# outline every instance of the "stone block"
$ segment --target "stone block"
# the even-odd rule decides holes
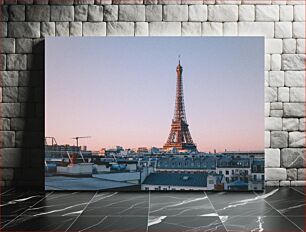
[[[4,149],[5,148],[14,147],[15,145],[15,132],[13,131],[0,131],[0,141],[1,147],[2,145]]]
[[[162,5],[171,4],[176,5],[181,4],[181,1],[183,0],[158,0],[158,4],[164,4]]]
[[[276,71],[281,70],[281,55],[279,54],[272,54],[271,57],[271,70]]]
[[[280,21],[293,21],[293,6],[289,5],[281,5],[280,8]]]
[[[275,22],[275,38],[292,38],[292,23],[290,22]]]
[[[41,25],[41,37],[54,36],[55,36],[55,22],[42,22]]]
[[[104,8],[104,21],[117,21],[118,19],[118,5],[105,5]]]
[[[291,169],[287,169],[287,179],[290,180],[297,180],[297,169],[293,168]]]
[[[290,181],[281,181],[279,182],[281,187],[289,187],[290,185]]]
[[[270,103],[265,103],[265,117],[268,117],[270,114]]]
[[[295,131],[299,129],[299,120],[296,118],[283,118],[283,130],[288,131]]]
[[[304,117],[305,115],[305,108],[304,103],[284,103],[284,117]]]
[[[206,21],[207,19],[207,6],[205,5],[189,5],[188,12],[188,17],[189,21]]]
[[[287,173],[285,168],[265,168],[265,180],[269,181],[273,181],[286,180],[287,178]]]
[[[27,5],[26,10],[26,17],[27,21],[32,21],[43,22],[50,21],[50,6],[48,5]]]
[[[27,56],[22,54],[8,54],[7,57],[7,69],[10,70],[26,70],[27,66]]]
[[[186,5],[165,5],[163,9],[163,20],[166,21],[188,21],[188,6]]]
[[[265,53],[274,54],[274,53],[278,53],[278,54],[282,53],[283,49],[283,41],[280,39],[266,39],[265,42]]]
[[[100,5],[107,5],[108,3],[108,5],[112,4],[112,0],[95,0],[95,4]]]
[[[3,111],[3,117],[10,117],[8,118],[15,117],[19,117],[21,112],[20,111],[20,104],[18,103],[2,103]]]
[[[270,143],[271,141],[271,148],[283,148],[288,147],[288,132],[284,131],[272,131],[271,134]]]
[[[306,186],[306,181],[291,181],[290,184],[291,187],[298,186]]]
[[[265,89],[265,102],[273,102],[277,101],[277,88],[267,87]]]
[[[74,20],[77,21],[87,21],[88,13],[88,5],[76,5],[74,8]]]
[[[145,6],[143,5],[119,5],[119,21],[145,21]]]
[[[282,71],[271,71],[270,74],[270,86],[273,87],[280,87],[284,86],[284,72]]]
[[[255,21],[255,6],[253,5],[240,5],[239,8],[239,20],[240,22],[247,21]]]
[[[3,53],[15,53],[15,39],[13,38],[2,38],[1,41],[0,52]]]
[[[223,25],[223,35],[226,36],[234,36],[238,35],[238,24],[235,22],[224,22]]]
[[[97,5],[89,5],[88,8],[88,21],[94,22],[97,21],[103,21],[103,6]]]
[[[9,6],[7,5],[1,5],[0,10],[0,21],[8,21],[9,15],[8,10]]]
[[[239,21],[238,26],[239,35],[254,36],[264,36],[268,38],[273,38],[274,36],[274,23],[272,22],[240,22]]]
[[[304,70],[305,68],[305,54],[283,54],[282,57],[282,64],[283,70]]]
[[[70,36],[82,36],[82,22],[70,22],[70,31],[69,29]]]
[[[223,35],[223,27],[222,23],[214,22],[203,22],[202,25],[202,35],[207,36],[216,36]]]
[[[179,22],[153,22],[149,23],[149,35],[154,36],[180,36],[181,34],[181,23]]]
[[[297,52],[297,53],[302,54],[304,54],[306,50],[305,49],[305,39],[297,39],[297,50],[296,48]]]
[[[270,104],[271,106],[271,110],[282,110],[283,108],[283,103],[281,102],[274,102]]]
[[[23,118],[12,118],[11,121],[11,129],[14,130],[18,130],[20,131],[25,130],[26,120]]]
[[[300,39],[305,38],[305,22],[293,22],[292,27],[292,34],[293,38],[299,38],[297,39],[302,38]]]
[[[155,21],[162,21],[162,6],[160,5],[147,5],[145,8],[145,20],[150,22]]]
[[[0,70],[6,70],[6,55],[4,54],[0,54]]]
[[[23,39],[16,39],[16,53],[32,53],[32,39],[25,39],[21,38]]]
[[[283,39],[283,53],[289,53],[294,54],[296,51],[296,40],[294,39]]]
[[[69,36],[69,22],[56,22],[55,25],[55,35],[58,36]]]
[[[1,118],[0,121],[0,130],[5,131],[9,131],[11,128],[10,123],[10,119],[6,118]]]
[[[305,166],[305,158],[304,153],[305,155],[305,149],[301,148],[285,148],[281,150],[281,165],[286,168],[304,168]]]
[[[116,4],[123,5],[123,4],[130,5],[135,4],[142,5],[144,0],[113,0],[112,3],[112,4]]]
[[[265,149],[265,167],[272,168],[279,168],[280,166],[280,150],[278,149]]]
[[[84,22],[83,25],[83,36],[105,36],[106,34],[106,23],[104,22]]]
[[[107,35],[110,36],[134,36],[134,23],[132,22],[108,22],[107,25]]]
[[[40,36],[40,23],[38,22],[9,22],[8,25],[8,35],[9,37],[18,38],[39,38]]]
[[[2,90],[2,102],[10,103],[17,102],[18,96],[18,87],[3,87]]]
[[[286,71],[285,74],[285,86],[292,87],[300,87],[305,86],[305,75],[304,71]]]
[[[22,150],[19,148],[0,148],[0,152],[1,156],[0,159],[2,166],[6,168],[11,167],[13,168],[25,166],[23,161],[24,159],[22,155]]]
[[[199,22],[183,22],[182,25],[182,36],[201,36],[201,23]]]
[[[305,118],[301,118],[299,121],[299,130],[301,131],[305,131]]]
[[[7,28],[7,23],[5,22],[0,22],[0,30],[1,28],[0,33],[0,37],[8,37]],[[12,37],[11,35],[10,37]]]
[[[219,22],[234,21],[238,21],[238,6],[236,5],[209,5],[208,8],[208,20],[214,22]]]
[[[0,86],[3,87],[9,87],[18,86],[18,71],[0,71]]]
[[[272,117],[282,117],[283,115],[283,110],[271,110],[270,115]]]
[[[279,6],[277,5],[256,5],[255,11],[256,17],[256,21],[279,21]]]
[[[305,21],[305,5],[295,5],[294,8],[294,21]]]
[[[282,120],[281,118],[273,117],[266,117],[265,120],[265,130],[282,130]]]
[[[265,186],[268,187],[275,187],[280,185],[281,184],[279,183],[283,181],[268,181],[266,179],[265,184]]]
[[[54,5],[52,5],[51,8],[51,21],[74,21],[74,7],[72,6]]]
[[[290,102],[305,102],[305,88],[301,87],[291,87],[290,90]]]
[[[148,22],[136,22],[135,25],[135,36],[148,36],[149,32],[148,26]]]
[[[289,132],[289,146],[292,147],[298,147],[302,148],[305,147],[305,132],[299,132],[295,131],[297,132]]]
[[[271,69],[271,66],[270,68],[271,65],[270,66],[271,61],[271,55],[269,54],[265,54],[265,71],[267,71]]]
[[[10,5],[9,8],[9,20],[12,21],[25,21],[25,5]]]
[[[270,146],[270,131],[265,131],[265,148],[269,148]]]
[[[93,5],[95,2],[95,0],[74,0],[74,4],[77,5],[81,4],[82,5]]]
[[[199,5],[203,4],[203,0],[181,0],[181,4],[187,4],[191,5],[191,4],[195,5]]]
[[[299,169],[298,170],[297,176],[298,178],[296,179],[301,180],[306,180],[306,169],[305,168],[301,168]]]

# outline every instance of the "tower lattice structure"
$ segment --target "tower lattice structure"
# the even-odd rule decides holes
[[[167,149],[175,148],[179,150],[184,150],[197,151],[196,145],[194,143],[191,136],[186,118],[184,103],[183,86],[183,80],[182,78],[183,68],[181,65],[179,59],[179,63],[176,69],[177,76],[176,87],[176,92],[175,109],[174,116],[172,121],[170,133],[166,143],[162,148]]]

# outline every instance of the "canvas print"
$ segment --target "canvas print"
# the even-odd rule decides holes
[[[45,57],[45,190],[60,190],[151,191],[261,191],[264,187],[264,37],[78,37],[74,38],[62,37],[46,38]]]

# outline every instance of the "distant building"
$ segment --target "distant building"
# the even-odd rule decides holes
[[[155,190],[166,191],[173,190],[171,191],[181,190],[179,191],[186,190],[212,190],[217,189],[222,190],[225,183],[224,179],[221,175],[217,175],[204,173],[170,173],[153,173],[149,174],[142,184],[141,187],[142,190]]]
[[[148,153],[148,148],[146,147],[138,147],[137,149],[137,153]]]
[[[251,177],[249,183],[249,189],[252,190],[263,190],[264,188],[264,159],[254,159],[252,163],[251,170]]]
[[[190,157],[164,157],[159,159],[157,163],[156,170],[156,171],[165,172],[183,172],[196,173],[214,171],[216,170],[216,158],[212,156],[208,156],[192,157],[188,156]]]
[[[251,172],[251,164],[250,166],[251,161],[250,158],[232,157],[231,157],[227,155],[222,155],[221,157],[217,159],[217,163],[216,172],[217,174],[224,175],[227,183],[230,183],[236,180],[242,180],[246,182],[247,184],[249,176]]]

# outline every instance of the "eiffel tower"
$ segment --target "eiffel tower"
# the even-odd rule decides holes
[[[191,136],[186,118],[184,103],[183,88],[183,83],[182,76],[183,68],[180,63],[180,56],[179,58],[179,63],[176,69],[177,76],[176,89],[176,94],[175,109],[174,116],[172,121],[170,133],[168,137],[167,141],[163,147],[166,150],[173,148],[180,150],[198,151],[194,143]]]

